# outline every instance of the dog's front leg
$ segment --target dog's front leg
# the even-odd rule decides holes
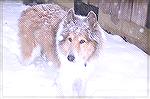
[[[77,79],[73,82],[72,87],[73,91],[75,96],[84,96],[85,94],[85,81],[81,79]]]
[[[85,81],[84,77],[81,77],[84,75],[80,75],[83,73],[80,74],[78,70],[80,69],[75,70],[77,69],[71,69],[74,68],[70,65],[66,66],[68,65],[64,65],[60,67],[59,78],[59,82],[61,86],[62,90],[64,96],[84,96],[85,88]]]

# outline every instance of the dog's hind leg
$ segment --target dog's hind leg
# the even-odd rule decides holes
[[[36,34],[39,34],[39,37],[35,39],[37,39],[39,43],[42,47],[43,54],[45,54],[47,61],[51,63],[52,61],[52,64],[59,66],[59,62],[56,54],[56,50],[55,46],[56,48],[55,43],[55,33],[54,35],[55,32],[49,27],[48,29],[42,28],[44,29],[37,31],[40,32]]]

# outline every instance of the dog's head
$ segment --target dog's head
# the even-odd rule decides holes
[[[59,25],[61,25],[59,30],[58,31],[57,36],[58,42],[57,47],[59,51],[58,53],[60,54],[61,53],[67,61],[75,63],[77,62],[81,62],[86,63],[91,57],[95,55],[98,50],[102,47],[102,37],[96,17],[95,13],[92,11],[90,11],[86,17],[79,16],[74,14],[74,12],[71,8],[71,10],[69,10],[67,15],[62,24]]]

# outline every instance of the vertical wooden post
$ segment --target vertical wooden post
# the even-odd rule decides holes
[[[147,23],[146,21],[146,27],[150,29],[150,2],[149,0],[148,6],[147,17],[147,21],[146,19]],[[149,41],[149,43],[150,43],[150,42]]]
[[[148,4],[148,0],[134,0],[133,4],[133,8],[132,12],[131,21],[139,25],[144,27],[146,24],[147,12]]]

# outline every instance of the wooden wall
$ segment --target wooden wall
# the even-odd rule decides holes
[[[99,7],[103,12],[104,13],[111,15],[112,19],[113,22],[114,20],[114,24],[117,20],[118,19],[122,19],[127,21],[131,21],[139,25],[144,26],[146,25],[146,21],[147,15],[148,4],[149,0],[88,0],[89,3]]]
[[[148,8],[149,0],[88,0],[89,3],[99,7],[99,22],[104,29],[112,33],[112,34],[116,34],[126,38],[127,41],[135,45],[141,49],[148,54],[150,54],[150,29],[149,29],[145,27],[148,19],[147,16],[148,12]]]

